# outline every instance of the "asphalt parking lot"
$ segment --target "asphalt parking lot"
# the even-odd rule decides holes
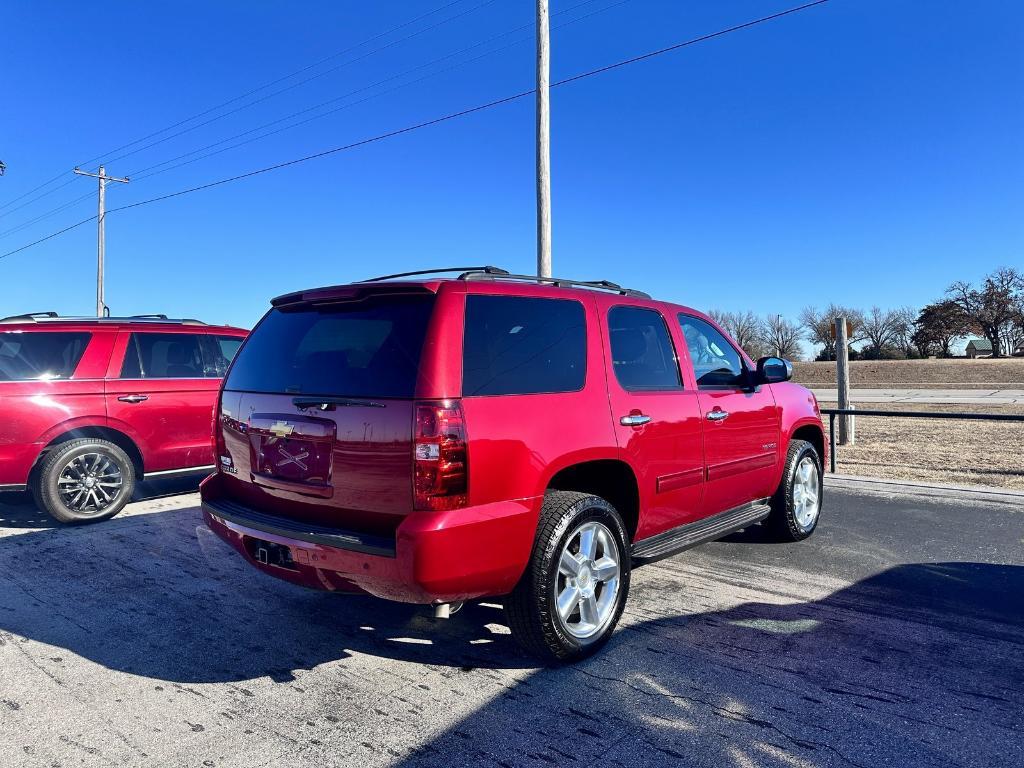
[[[1024,766],[1024,507],[832,489],[819,532],[808,542],[788,546],[765,542],[758,527],[637,571],[623,623],[604,654],[571,668],[539,670],[515,649],[496,605],[471,605],[445,623],[420,608],[305,591],[254,573],[204,528],[194,494],[160,497],[132,505],[121,517],[93,527],[59,528],[25,504],[0,504],[0,765],[13,766],[457,766],[643,765],[771,766]]]

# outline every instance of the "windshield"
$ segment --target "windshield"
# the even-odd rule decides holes
[[[422,345],[434,299],[433,295],[409,297],[388,296],[356,302],[317,306],[304,305],[273,309],[252,333],[240,351],[228,375],[225,388],[238,391],[359,397],[411,398],[414,393]]]

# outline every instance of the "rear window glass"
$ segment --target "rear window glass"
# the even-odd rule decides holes
[[[463,382],[463,396],[550,393],[577,391],[583,388],[586,372],[586,334],[584,308],[579,302],[571,300],[500,296],[471,295],[467,297],[465,320]]]
[[[226,388],[242,391],[359,397],[383,397],[406,398],[413,396],[424,338],[434,299],[433,295],[410,297],[384,297],[358,302],[274,309],[262,321],[239,351],[227,379]]]
[[[0,336],[0,381],[15,381],[68,378],[72,375],[88,344],[91,334],[83,332],[2,332]]]

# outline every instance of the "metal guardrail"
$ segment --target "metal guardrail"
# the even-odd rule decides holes
[[[965,412],[898,411],[850,409],[840,409],[820,408],[821,413],[829,416],[830,473],[836,473],[836,467],[835,420],[837,416],[862,416],[940,419],[958,419],[965,420],[1017,422],[1024,423],[1024,414],[992,414]]]

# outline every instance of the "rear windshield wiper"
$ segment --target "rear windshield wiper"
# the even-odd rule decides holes
[[[343,397],[321,396],[300,396],[292,399],[293,404],[300,409],[309,408],[316,408],[323,411],[332,410],[337,406],[346,407],[362,407],[385,408],[385,404],[368,400],[356,399]]]

